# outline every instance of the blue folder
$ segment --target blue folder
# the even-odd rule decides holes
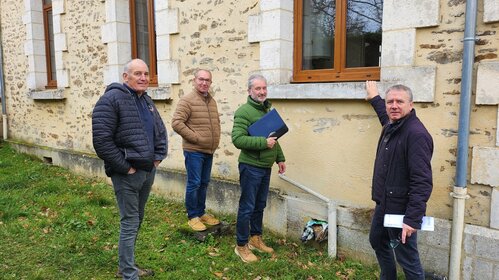
[[[288,132],[288,128],[276,110],[273,109],[267,113],[261,118],[257,121],[249,126],[248,131],[249,135],[254,136],[261,136],[266,138],[271,137],[276,137],[278,138]]]

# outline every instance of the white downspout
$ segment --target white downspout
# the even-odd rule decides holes
[[[308,193],[318,198],[327,203],[328,211],[328,256],[336,258],[337,254],[337,230],[336,209],[337,207],[335,202],[319,193],[318,193],[303,185],[289,178],[283,174],[279,174],[280,178]]]

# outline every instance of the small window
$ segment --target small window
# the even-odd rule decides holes
[[[45,49],[46,63],[47,79],[47,83],[46,88],[57,88],[56,70],[55,63],[54,38],[53,25],[52,0],[43,0],[43,19],[44,27]]]
[[[150,86],[157,86],[158,82],[157,77],[157,71],[156,42],[154,8],[154,0],[130,0],[130,22],[131,30],[132,52],[132,58],[139,58],[145,61],[149,67],[150,77]]]
[[[379,80],[380,74],[380,51],[381,47],[383,0],[295,0],[295,34],[294,51],[293,82],[333,82],[373,80]]]

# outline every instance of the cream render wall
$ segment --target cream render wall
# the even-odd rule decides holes
[[[95,103],[105,88],[104,69],[109,62],[107,46],[102,42],[101,27],[106,22],[105,1],[66,1],[65,13],[61,15],[61,29],[67,36],[67,50],[62,55],[64,66],[69,72],[69,86],[63,90],[65,100],[35,100],[28,98],[26,79],[28,64],[23,48],[26,35],[22,19],[24,2],[1,0],[1,29],[3,42],[6,97],[10,139],[36,146],[94,154],[91,139],[91,112]],[[249,41],[249,17],[261,12],[261,2],[197,1],[168,1],[168,9],[178,9],[178,33],[170,35],[171,59],[179,61],[180,83],[171,86],[170,100],[156,102],[170,132],[170,157],[161,164],[161,168],[184,172],[181,138],[170,129],[170,120],[180,96],[192,90],[191,79],[194,68],[207,68],[213,72],[213,93],[219,105],[222,123],[222,141],[215,155],[213,174],[214,178],[238,182],[237,162],[238,150],[232,145],[230,137],[233,121],[233,113],[246,99],[246,84],[249,74],[260,71],[262,64],[260,42]],[[362,86],[354,88],[356,99],[294,100],[275,98],[271,101],[287,121],[290,133],[280,140],[286,154],[288,167],[287,176],[312,188],[316,191],[344,203],[362,207],[371,207],[370,186],[375,148],[380,131],[379,122],[369,105],[361,97],[363,93]],[[464,1],[437,1],[440,8],[440,19],[437,26],[415,29],[414,66],[436,67],[433,102],[418,102],[415,106],[418,115],[427,126],[435,141],[435,153],[432,161],[434,173],[434,191],[429,203],[428,214],[449,220],[452,214],[452,201],[449,195],[454,182],[460,88],[462,41],[464,25]],[[470,146],[495,147],[497,139],[497,105],[474,105],[472,109]],[[466,222],[488,227],[492,192],[490,185],[474,184],[467,189],[471,197],[467,202]],[[477,34],[480,40],[476,47],[477,62],[497,61],[498,37],[495,33],[498,24],[484,23],[480,13]],[[271,186],[287,193],[297,192],[295,188],[277,177],[275,169]],[[432,81],[416,81],[423,84]]]

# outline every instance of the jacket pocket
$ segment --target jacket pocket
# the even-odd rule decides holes
[[[386,213],[391,214],[404,214],[408,204],[409,198],[408,190],[404,187],[398,186],[392,187],[387,187],[385,195],[386,195]]]

